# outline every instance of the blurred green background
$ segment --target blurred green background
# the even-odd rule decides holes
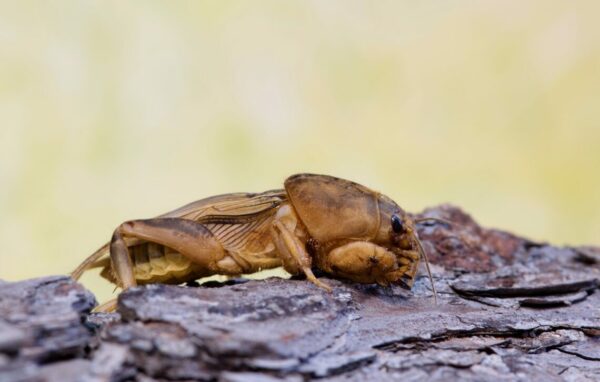
[[[110,237],[113,229],[123,220],[153,216],[202,197],[236,191],[259,191],[280,187],[286,176],[296,172],[318,172],[349,178],[386,193],[411,212],[446,201],[460,205],[482,223],[559,244],[600,244],[600,1],[485,1],[417,2],[413,1],[109,2],[100,1],[2,2],[0,6],[0,278],[11,280],[67,272]],[[83,280],[90,286],[100,285],[96,277]]]

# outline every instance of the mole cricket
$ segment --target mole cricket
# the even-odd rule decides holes
[[[426,255],[417,234],[414,220],[389,197],[354,182],[326,175],[298,174],[286,178],[284,188],[257,193],[232,193],[202,199],[152,219],[126,221],[116,228],[110,241],[81,263],[71,275],[76,281],[88,269],[101,268],[101,276],[123,289],[150,283],[179,284],[212,275],[238,276],[281,266],[292,275],[304,274],[308,280],[323,289],[331,291],[331,287],[316,277],[312,271],[313,267],[334,277],[361,283],[376,283],[382,285],[398,284],[410,289],[414,282],[420,260],[424,257],[435,298],[436,292]],[[97,307],[96,311],[110,311],[116,309],[116,299]]]

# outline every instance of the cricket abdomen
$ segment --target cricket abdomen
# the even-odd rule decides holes
[[[145,243],[129,249],[134,263],[134,275],[138,284],[160,283],[177,284],[196,279],[207,275],[202,273],[202,269],[187,258],[179,253],[167,247],[158,244],[150,243]]]
[[[154,283],[179,284],[209,275],[198,266],[179,253],[167,247],[153,243],[144,243],[129,247],[129,251],[133,265],[134,278],[139,285]],[[114,283],[116,281],[109,263],[101,272],[101,276]]]

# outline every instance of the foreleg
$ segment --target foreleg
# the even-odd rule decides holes
[[[400,279],[410,268],[410,262],[408,259],[404,260],[385,248],[369,242],[363,241],[357,241],[336,248],[330,251],[320,262],[322,270],[333,275],[362,283],[377,283],[381,285],[387,285]]]

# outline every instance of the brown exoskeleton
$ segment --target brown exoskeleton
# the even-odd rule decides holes
[[[303,274],[316,285],[330,291],[330,287],[315,277],[311,269],[315,267],[330,275],[362,283],[376,283],[382,285],[397,283],[411,289],[421,256],[426,257],[417,235],[413,220],[392,200],[386,196],[354,182],[326,175],[298,174],[286,179],[283,190],[272,190],[257,194],[235,193],[211,197],[197,201],[153,219],[127,221],[116,228],[111,240],[83,262],[71,275],[76,280],[88,269],[101,267],[101,276],[124,289],[143,284],[156,283],[178,284],[214,274],[236,276],[281,266],[292,275]],[[110,310],[115,308],[114,300],[101,306],[99,310]],[[431,279],[434,296],[435,288]]]

